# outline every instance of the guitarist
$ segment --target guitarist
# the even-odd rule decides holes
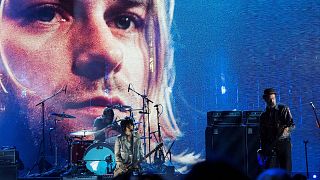
[[[134,172],[139,172],[140,170],[139,162],[140,162],[144,159],[142,150],[141,141],[140,135],[136,132],[134,130],[134,123],[132,118],[131,117],[127,117],[123,120],[122,120],[120,124],[122,132],[117,138],[115,144],[114,148],[116,164],[116,168],[114,172],[114,176],[116,176],[120,174]]]
[[[267,106],[265,112],[262,113],[260,117],[260,131],[261,153],[263,157],[263,162],[262,166],[266,169],[271,168],[276,168],[276,167],[284,169],[291,173],[292,168],[291,151],[291,141],[290,134],[292,130],[295,127],[290,110],[286,105],[278,104],[276,102],[276,91],[272,88],[268,88],[264,90],[263,98]]]

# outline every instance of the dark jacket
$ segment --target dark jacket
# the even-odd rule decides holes
[[[281,138],[284,128],[289,127],[289,131],[290,130],[294,128],[294,124],[292,116],[288,106],[280,104],[278,104],[273,108],[269,108],[267,107],[265,112],[262,113],[260,117],[260,136],[261,146],[262,150],[266,151],[270,151],[277,141]],[[290,140],[290,135],[289,137],[284,137],[289,140]]]

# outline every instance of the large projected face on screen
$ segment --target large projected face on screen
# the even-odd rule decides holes
[[[164,108],[164,114],[161,116],[164,136],[172,138],[180,132],[174,120],[169,99],[168,72],[172,66],[171,53],[168,49],[169,41],[170,16],[168,8],[170,4],[165,4],[161,1],[133,0],[80,0],[69,0],[65,1],[57,0],[1,0],[0,45],[2,84],[2,96],[4,100],[1,105],[6,109],[1,113],[5,120],[15,117],[20,120],[11,122],[23,123],[36,137],[41,131],[41,107],[34,105],[51,96],[67,85],[67,94],[62,93],[57,95],[45,102],[46,118],[51,113],[63,113],[75,116],[77,118],[63,120],[62,125],[65,133],[86,129],[91,129],[95,118],[101,114],[106,106],[119,104],[130,106],[134,109],[140,109],[142,105],[142,97],[132,92],[128,93],[128,85],[137,92],[148,95],[148,98],[156,103],[162,104]],[[129,112],[115,111],[117,117],[122,118]],[[151,122],[151,131],[156,130],[156,119]],[[141,114],[135,113],[136,120],[141,120]],[[157,118],[153,111],[150,118]],[[17,117],[12,113],[18,113]]]

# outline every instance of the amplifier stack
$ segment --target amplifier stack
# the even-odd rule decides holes
[[[205,134],[206,154],[206,159],[222,158],[226,159],[237,167],[249,176],[249,177],[254,179],[259,173],[259,166],[256,160],[256,152],[259,148],[259,118],[262,112],[263,111],[211,111],[207,113],[207,126]]]
[[[2,179],[11,180],[16,180],[18,176],[19,155],[17,151],[14,147],[2,147],[0,150],[0,176]]]

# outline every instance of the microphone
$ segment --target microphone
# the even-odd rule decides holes
[[[315,108],[315,107],[313,103],[311,101],[310,104],[311,105],[314,110]]]
[[[128,87],[128,92],[129,92],[131,88],[130,87],[130,83]]]
[[[63,90],[66,95],[67,90],[67,86],[66,84],[64,89],[65,90]]]
[[[157,107],[161,104],[157,104],[155,105],[153,106],[156,107]]]

